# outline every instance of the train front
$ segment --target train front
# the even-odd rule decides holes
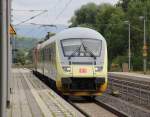
[[[86,28],[73,28],[66,31],[64,31],[61,35],[60,33],[61,38],[58,43],[57,65],[57,77],[56,84],[58,89],[65,95],[86,96],[93,96],[100,95],[106,90],[107,86],[107,47],[105,39],[97,32],[93,30]]]

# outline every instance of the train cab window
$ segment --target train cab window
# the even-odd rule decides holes
[[[88,57],[93,56],[97,57],[101,55],[100,54],[102,46],[102,41],[97,39],[65,39],[61,41],[62,49],[65,57],[73,56],[78,57]]]

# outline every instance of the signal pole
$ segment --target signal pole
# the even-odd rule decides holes
[[[0,117],[6,117],[6,99],[7,95],[6,97],[7,89],[7,66],[8,68],[7,63],[7,45],[8,29],[7,24],[8,24],[7,20],[8,22],[7,11],[7,2],[9,1],[5,0],[0,0]]]
[[[144,22],[144,34],[143,47],[143,58],[144,56],[143,61],[143,68],[144,66],[143,71],[144,69],[144,74],[146,74],[147,68],[147,48],[146,35],[146,21],[145,16],[143,20]]]
[[[128,53],[129,59],[128,57],[129,61],[128,59],[129,65],[129,73],[131,70],[131,25],[129,21],[128,27],[129,29],[128,28],[129,33],[128,31],[129,37],[129,41],[128,39],[129,42],[128,49]]]
[[[131,69],[131,25],[130,21],[124,21],[125,24],[128,24],[128,39],[129,37],[128,42],[128,68],[130,73]]]
[[[147,51],[148,47],[147,46],[146,33],[146,25],[147,17],[145,16],[142,16],[138,17],[142,20],[143,20],[144,29],[143,40],[143,69],[145,75],[147,71]]]

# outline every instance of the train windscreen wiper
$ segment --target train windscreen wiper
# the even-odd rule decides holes
[[[87,47],[83,44],[83,41],[82,43],[79,48],[78,48],[74,51],[73,52],[68,58],[68,59],[72,59],[70,58],[72,57],[76,54],[75,53],[79,52],[80,55],[80,51],[82,45],[85,51],[86,52],[90,53],[91,57],[93,57],[95,61],[96,57],[92,51]]]
[[[94,53],[87,47],[83,44],[83,41],[82,44],[84,48],[85,51],[90,53],[91,54],[91,58],[92,56],[95,60],[96,58],[96,57]]]
[[[79,52],[82,45],[82,43],[79,48],[78,48],[74,51],[73,52],[68,58],[68,59],[72,59],[70,58],[72,57],[76,54],[75,53]]]

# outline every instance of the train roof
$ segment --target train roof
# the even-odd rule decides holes
[[[105,41],[104,37],[98,32],[92,29],[88,28],[79,27],[75,27],[73,28],[69,28],[62,31],[57,34],[41,44],[40,43],[40,48],[42,48],[48,45],[48,44],[53,42],[57,40],[60,40],[72,38],[88,38],[95,39],[99,39],[103,41]]]

